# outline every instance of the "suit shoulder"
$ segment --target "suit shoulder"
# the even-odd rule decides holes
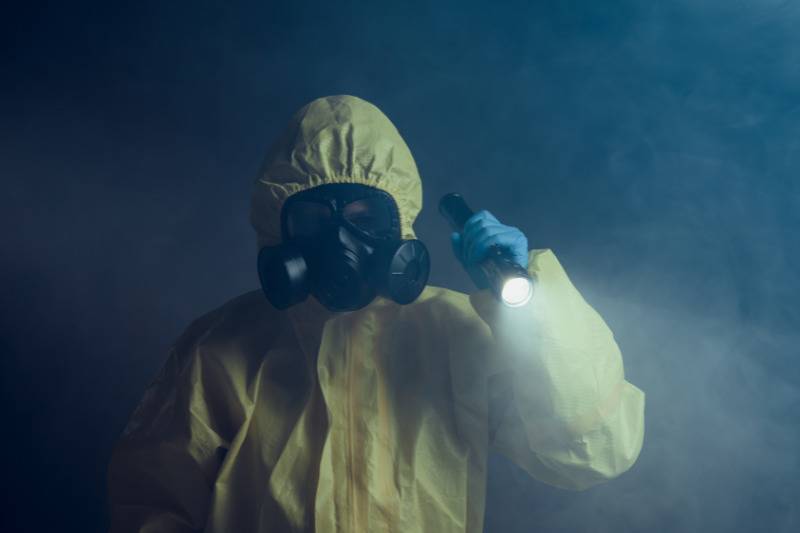
[[[271,306],[261,291],[251,291],[231,299],[220,306],[204,314],[191,322],[174,344],[174,350],[184,359],[203,354],[248,354],[266,350],[272,342],[287,326],[286,316]]]
[[[469,296],[464,293],[442,287],[428,285],[420,296],[412,305],[411,311],[417,313],[431,313],[437,318],[478,318],[470,303]]]

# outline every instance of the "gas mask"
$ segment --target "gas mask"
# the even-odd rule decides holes
[[[330,311],[351,311],[366,307],[378,294],[401,304],[409,304],[417,298],[426,285],[430,268],[428,250],[420,240],[402,240],[400,233],[399,213],[393,198],[386,192],[360,184],[325,184],[294,194],[284,202],[281,214],[282,244],[262,248],[258,257],[259,278],[265,294],[275,308],[284,309],[303,301],[311,294]]]

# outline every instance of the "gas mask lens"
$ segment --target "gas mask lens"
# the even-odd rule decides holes
[[[290,237],[311,237],[320,233],[332,223],[333,217],[333,211],[330,205],[321,202],[300,200],[293,202],[287,212],[286,221],[286,228],[287,232]]]
[[[384,200],[378,197],[368,197],[348,203],[342,210],[342,215],[343,219],[359,230],[375,238],[386,238],[391,237],[394,229],[393,218],[391,208]]]
[[[380,239],[392,237],[397,228],[391,207],[384,198],[377,196],[372,196],[347,202],[341,201],[334,203],[323,200],[296,200],[287,206],[286,227],[288,237],[293,238],[313,237],[322,233],[340,218],[355,229],[371,237]]]

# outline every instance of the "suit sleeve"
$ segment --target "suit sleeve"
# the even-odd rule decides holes
[[[108,472],[109,502],[112,533],[142,532],[178,532],[201,531],[205,524],[212,489],[220,463],[228,446],[219,423],[218,397],[214,394],[219,388],[213,373],[205,370],[196,339],[208,326],[202,319],[190,327],[174,347],[159,374],[148,388],[113,451]]]
[[[529,304],[519,308],[510,308],[500,305],[486,289],[469,297],[473,307],[492,331],[494,351],[490,356],[494,370],[488,378],[490,438],[492,447],[510,458],[534,477],[548,484],[567,489],[582,490],[615,477],[629,469],[635,463],[642,446],[644,431],[644,393],[625,379],[622,357],[611,331],[596,311],[585,301],[569,279],[551,250],[530,251],[529,271],[535,280],[534,296]]]

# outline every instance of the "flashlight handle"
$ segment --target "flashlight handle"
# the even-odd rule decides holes
[[[511,278],[523,278],[531,280],[531,277],[527,270],[513,260],[511,256],[503,249],[494,246],[489,249],[487,257],[478,265],[483,271],[492,292],[499,298],[502,292],[503,285],[505,281]]]
[[[440,199],[439,206],[439,211],[450,224],[453,230],[458,232],[462,232],[464,225],[470,217],[474,215],[473,211],[467,204],[461,195],[457,193],[450,193],[445,195]]]
[[[477,265],[483,272],[492,291],[499,300],[504,281],[512,277],[523,277],[527,279],[531,279],[528,271],[514,261],[508,251],[493,245],[488,251],[487,256]],[[464,225],[474,213],[459,193],[450,193],[445,195],[440,199],[439,210],[443,217],[447,219],[454,231],[462,232]]]
[[[445,195],[440,199],[439,206],[440,213],[447,219],[454,231],[463,232],[464,225],[475,213],[468,205],[461,195],[457,193],[450,193]],[[513,263],[508,252],[494,245],[489,250],[486,257],[481,263],[489,263],[498,262],[498,266],[489,267],[493,272],[498,270],[508,271]]]

